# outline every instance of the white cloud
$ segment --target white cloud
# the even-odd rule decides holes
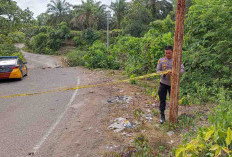
[[[34,14],[34,17],[36,17],[40,14],[46,11],[47,9],[47,4],[51,1],[49,0],[15,0],[20,8],[25,9],[28,7]],[[75,5],[80,4],[81,4],[81,0],[65,0],[71,4]],[[112,1],[113,2],[116,0],[99,0],[103,3],[102,4],[110,5]]]

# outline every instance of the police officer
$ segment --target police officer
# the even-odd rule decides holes
[[[167,93],[168,91],[170,97],[171,84],[171,80],[170,78],[172,74],[172,63],[173,47],[171,46],[166,46],[164,49],[165,53],[165,57],[159,59],[157,66],[157,72],[161,72],[168,71],[167,74],[161,75],[160,84],[158,93],[160,101],[160,111],[161,117],[160,122],[162,125],[165,121],[165,116],[166,100]],[[184,73],[184,67],[182,63],[181,66],[181,74]]]

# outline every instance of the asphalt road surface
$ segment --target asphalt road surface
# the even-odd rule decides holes
[[[33,153],[37,152],[53,131],[60,122],[68,107],[75,98],[78,91],[69,91],[30,96],[0,99],[0,157],[20,157],[33,156]],[[55,89],[59,87],[70,87],[81,83],[80,77],[77,68],[62,68],[56,57],[33,54],[23,52],[28,62],[29,74],[22,81],[12,80],[8,80],[0,81],[0,96],[41,91],[51,89]],[[18,47],[22,47],[22,45],[18,45]]]

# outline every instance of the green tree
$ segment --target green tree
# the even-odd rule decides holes
[[[49,4],[47,6],[47,13],[51,14],[51,21],[49,22],[53,23],[57,24],[58,23],[62,23],[60,22],[65,21],[67,20],[67,16],[68,16],[71,10],[71,5],[67,2],[65,1],[67,0],[51,0]]]
[[[41,13],[41,14],[37,16],[38,25],[40,26],[44,26],[48,24],[49,24],[49,20],[51,19],[50,15],[47,13]]]
[[[116,2],[111,2],[110,8],[114,11],[114,15],[116,19],[117,27],[119,30],[121,27],[121,21],[123,18],[127,9],[128,9],[127,6],[126,0],[116,0]]]
[[[146,8],[142,0],[135,0],[130,3],[128,12],[126,16],[124,18],[122,22],[122,26],[124,34],[129,34],[136,37],[140,37],[143,36],[146,31],[148,31],[149,25],[150,22],[153,21],[152,14],[150,10]]]
[[[232,48],[232,24],[232,1],[220,0],[194,0],[192,5],[189,9],[187,16],[186,23],[186,27],[185,43],[183,55],[183,61],[186,67],[186,72],[182,78],[183,88],[186,93],[197,93],[203,92],[200,87],[206,86],[207,88],[206,96],[215,95],[217,92],[218,87],[225,86],[223,87],[231,89],[232,79],[232,71],[231,73],[232,65],[232,54],[231,56]]]
[[[87,0],[85,3],[83,0],[81,5],[74,6],[74,12],[73,10],[74,17],[71,22],[73,25],[73,27],[77,28],[82,30],[88,28],[97,28],[99,23],[102,19],[102,17],[105,18],[106,16],[105,9],[105,5],[101,5],[101,2],[96,2],[96,3],[92,0]]]
[[[14,1],[10,1],[0,0],[0,15],[4,15],[2,16],[0,16],[0,32],[7,34],[12,31],[26,31],[28,27],[35,24],[35,22],[33,18],[33,14],[28,8],[24,10],[18,7],[17,3]]]
[[[169,1],[165,0],[145,0],[146,6],[147,8],[151,10],[152,14],[155,19],[162,19],[166,18],[167,15],[173,10],[173,6],[172,5]]]
[[[9,7],[9,3],[11,2],[4,0],[0,0],[0,15],[2,15],[6,14]]]

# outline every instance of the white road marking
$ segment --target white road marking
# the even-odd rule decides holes
[[[64,112],[59,116],[57,120],[50,128],[40,141],[33,149],[33,152],[30,154],[35,155],[38,150],[39,150],[42,145],[46,140],[48,137],[53,131],[60,122],[62,118],[63,118],[69,107],[70,107],[74,100],[76,96],[78,89],[76,89],[73,94],[69,102],[66,107]],[[77,83],[78,86],[80,84],[80,80],[78,76]]]

